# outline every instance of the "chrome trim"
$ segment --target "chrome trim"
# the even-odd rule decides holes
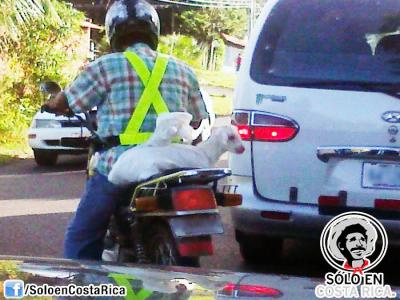
[[[136,217],[141,217],[160,216],[171,216],[169,217],[182,216],[193,215],[198,214],[196,215],[203,214],[219,214],[219,210],[217,209],[209,209],[205,210],[201,210],[181,211],[175,211],[155,212],[135,212]]]
[[[280,118],[285,120],[293,124],[296,129],[299,129],[299,127],[298,123],[294,120],[286,116],[281,115],[273,113],[267,112],[255,111],[251,111],[251,118],[250,125],[255,126],[267,126],[269,125],[255,123],[254,119],[256,114],[260,115],[269,116]],[[280,125],[273,125],[276,127],[286,127],[282,125]]]
[[[263,111],[253,110],[249,110],[237,109],[232,112],[231,120],[233,120],[235,112],[236,113],[245,113],[249,114],[249,124],[247,124],[246,125],[255,126],[267,126],[269,125],[255,123],[254,119],[256,114],[280,118],[290,122],[294,125],[294,128],[299,129],[300,127],[297,122],[293,119],[289,117],[274,113],[267,112]],[[273,126],[280,127],[285,127],[283,126],[275,125]],[[246,124],[244,124],[241,125],[245,125]]]
[[[134,210],[134,202],[136,198],[140,191],[145,188],[149,190],[149,186],[153,186],[154,191],[153,196],[156,196],[158,190],[168,188],[168,180],[178,180],[180,183],[182,180],[182,178],[189,177],[187,178],[193,177],[211,174],[211,175],[215,175],[214,181],[216,181],[232,174],[232,171],[228,168],[205,168],[201,169],[196,169],[180,171],[167,175],[159,177],[149,181],[144,182],[138,185],[135,189],[133,195],[131,199],[130,207],[133,212]],[[160,188],[161,184],[164,186]]]
[[[317,147],[317,156],[320,160],[324,162],[328,162],[330,158],[337,158],[360,159],[388,160],[393,161],[400,161],[400,148],[396,147],[380,147],[350,146],[346,147],[340,146],[327,146],[323,147]]]
[[[147,186],[156,184],[155,185],[157,186],[171,179],[179,179],[185,177],[192,177],[201,175],[201,173],[210,173],[208,172],[215,173],[215,174],[220,173],[224,176],[228,176],[232,173],[230,169],[226,168],[207,168],[203,169],[197,169],[181,171],[171,174],[164,176],[159,177],[155,179],[145,182],[137,186],[133,195],[133,199],[135,199],[137,194],[139,190]]]
[[[382,120],[389,123],[400,123],[400,112],[398,111],[386,111],[388,112],[384,112],[381,116]]]

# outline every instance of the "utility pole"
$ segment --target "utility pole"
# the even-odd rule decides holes
[[[249,6],[250,9],[249,14],[249,22],[250,26],[249,31],[249,37],[254,28],[256,16],[256,0],[248,0],[250,1]]]

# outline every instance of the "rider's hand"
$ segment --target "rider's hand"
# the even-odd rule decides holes
[[[49,104],[46,103],[42,105],[40,109],[41,113],[45,112],[52,113],[56,113],[56,112],[52,110]]]
[[[69,108],[67,99],[64,93],[60,92],[60,93],[55,96],[57,97],[52,98],[42,105],[41,110],[42,113],[44,111],[58,115],[72,116],[74,115],[73,111]]]

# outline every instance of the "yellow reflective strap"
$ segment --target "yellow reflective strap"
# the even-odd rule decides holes
[[[151,132],[139,132],[135,134],[121,134],[120,137],[120,141],[121,145],[137,145],[141,144],[145,142],[151,137],[153,133]],[[122,142],[124,141],[125,143]]]
[[[123,53],[125,54],[124,55],[135,70],[144,85],[145,87],[151,75],[151,74],[143,60],[135,53],[133,52],[127,51]]]
[[[156,113],[158,115],[165,112],[170,112],[159,90],[159,87],[164,76],[168,63],[168,57],[163,55],[158,55],[152,72],[150,73],[145,64],[137,54],[132,52],[123,53],[137,73],[145,88],[141,97],[124,132],[119,135],[121,145],[129,145],[140,144],[149,139],[152,134],[151,132],[140,132],[140,129],[150,109],[151,105],[153,105]]]

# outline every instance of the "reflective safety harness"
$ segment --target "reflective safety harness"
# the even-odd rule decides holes
[[[124,132],[119,135],[119,139],[120,145],[134,145],[141,144],[148,140],[153,133],[151,132],[139,132],[152,104],[157,115],[166,112],[170,112],[159,90],[159,87],[164,76],[168,63],[169,57],[162,54],[158,54],[154,67],[151,73],[142,59],[134,52],[127,51],[123,54],[128,60],[138,75],[144,86],[144,90],[133,113],[131,118]]]

